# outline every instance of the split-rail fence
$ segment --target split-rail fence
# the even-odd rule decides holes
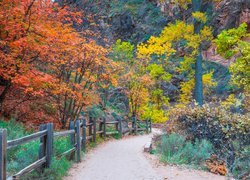
[[[75,122],[71,121],[69,126],[69,130],[57,132],[54,132],[53,123],[43,124],[39,126],[39,131],[35,133],[17,139],[11,140],[7,140],[7,129],[0,129],[0,180],[13,179],[17,180],[24,175],[34,170],[38,169],[42,170],[45,168],[50,168],[52,162],[53,152],[53,143],[55,138],[65,136],[69,136],[72,148],[61,154],[57,157],[67,156],[76,160],[76,162],[81,162],[81,151],[86,151],[86,145],[88,141],[96,142],[96,137],[98,134],[103,138],[111,134],[118,134],[122,138],[123,134],[132,132],[132,133],[136,134],[140,131],[151,132],[152,126],[151,120],[139,121],[135,118],[132,119],[132,127],[125,131],[123,131],[122,126],[122,120],[116,121],[108,121],[104,118],[102,119],[90,118],[88,123],[84,120],[76,120]],[[20,171],[14,175],[7,177],[7,154],[8,150],[26,143],[33,141],[39,139],[40,139],[39,154],[38,160],[34,162]],[[107,126],[114,125],[115,127],[115,131],[107,131]]]

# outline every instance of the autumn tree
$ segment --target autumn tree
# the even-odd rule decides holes
[[[148,101],[149,95],[148,88],[151,84],[151,80],[149,76],[145,73],[146,68],[145,63],[144,65],[142,61],[138,61],[134,56],[134,45],[128,42],[122,42],[121,40],[117,40],[115,44],[113,46],[113,51],[112,55],[113,59],[119,63],[120,70],[118,72],[118,85],[123,88],[123,90],[127,96],[129,100],[130,115],[136,117],[134,116],[139,116],[140,112],[140,107],[144,106]]]
[[[80,14],[71,14],[67,7],[61,8],[51,1],[43,0],[26,0],[22,1],[12,0],[2,0],[0,4],[0,65],[1,92],[0,97],[0,111],[3,112],[3,104],[6,99],[6,97],[11,90],[13,96],[21,93],[28,98],[19,101],[14,105],[12,104],[10,109],[20,105],[24,101],[41,98],[49,95],[51,88],[55,82],[53,76],[47,72],[49,71],[46,66],[54,63],[57,59],[58,45],[56,44],[64,35],[74,31],[70,26],[70,21]],[[18,93],[12,92],[14,88],[16,92]]]
[[[208,44],[213,38],[211,28],[205,26],[207,19],[206,15],[200,11],[202,2],[198,0],[194,0],[192,3],[192,10],[193,24],[188,24],[179,20],[175,24],[171,24],[166,27],[157,38],[153,36],[145,43],[142,43],[138,48],[139,52],[138,54],[140,58],[147,58],[151,59],[155,56],[167,60],[177,56],[184,56],[184,61],[180,64],[182,69],[184,68],[185,70],[190,72],[188,75],[189,79],[194,76],[194,81],[192,80],[189,81],[189,88],[194,89],[194,98],[199,105],[203,105],[203,85],[202,78],[203,74],[202,69],[202,51],[206,44]],[[191,2],[185,1],[177,1],[178,4],[184,7]],[[193,75],[193,71],[189,71],[192,64],[194,64],[195,69]],[[183,84],[182,87],[184,88],[188,87]],[[213,86],[215,84],[211,83],[209,84]],[[190,89],[188,90],[190,93]]]
[[[100,88],[106,88],[111,84],[115,84],[115,80],[113,74],[116,70],[116,64],[105,56],[107,56],[107,50],[102,47],[98,45],[93,41],[88,41],[86,42],[81,42],[77,47],[77,54],[72,58],[73,62],[69,60],[59,66],[58,76],[61,83],[60,82],[61,89],[63,93],[59,93],[57,97],[58,106],[60,110],[60,118],[64,126],[71,120],[75,120],[83,110],[92,105],[100,103]]]
[[[88,37],[90,31],[78,32],[71,25],[80,23],[83,15],[66,6],[61,6],[49,0],[26,0],[22,1],[12,0],[3,0],[0,3],[0,79],[1,84],[0,95],[0,110],[2,115],[7,115],[16,112],[17,116],[21,116],[20,111],[27,118],[35,119],[58,122],[63,128],[67,126],[68,122],[76,119],[81,111],[88,106],[99,102],[99,97],[98,88],[108,83],[109,84],[114,82],[113,73],[115,69],[115,65],[111,60],[107,58],[107,50]],[[50,112],[49,117],[42,112]],[[14,98],[14,101],[9,100]]]

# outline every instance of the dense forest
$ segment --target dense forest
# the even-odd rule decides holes
[[[132,118],[143,120],[149,119],[162,127],[165,134],[157,145],[164,161],[175,164],[189,164],[195,161],[191,156],[203,146],[204,154],[201,154],[196,164],[200,164],[207,159],[217,161],[217,165],[207,162],[207,168],[222,175],[229,174],[239,179],[248,179],[250,170],[249,164],[250,160],[250,65],[250,1],[244,0],[99,0],[0,0],[0,116],[2,124],[9,121],[23,125],[27,130],[37,129],[39,124],[53,122],[58,130],[68,128],[70,122],[85,117],[104,117],[108,119],[115,119],[119,116],[126,121]],[[169,157],[172,152],[164,143],[186,150]],[[188,158],[184,160],[177,159],[184,156]],[[187,153],[188,149],[195,149]]]

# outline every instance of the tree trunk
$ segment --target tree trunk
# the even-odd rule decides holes
[[[199,52],[196,58],[195,71],[195,90],[194,94],[196,102],[201,106],[203,105],[203,90],[202,73],[202,57],[201,52]]]
[[[7,94],[7,93],[9,90],[11,86],[11,84],[9,80],[5,85],[5,87],[1,94],[0,95],[0,113],[2,113],[3,109],[3,103]]]
[[[198,54],[196,57],[195,70],[195,84],[194,97],[197,103],[201,106],[203,105],[203,91],[202,72],[202,57],[201,50],[199,47]],[[193,12],[200,11],[201,11],[201,8],[202,0],[192,0],[192,8]],[[199,22],[195,20],[194,21],[194,29],[196,34],[199,34],[201,29],[203,25]]]

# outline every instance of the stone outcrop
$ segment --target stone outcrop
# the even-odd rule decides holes
[[[222,30],[227,29],[234,28],[238,26],[242,23],[244,22],[248,23],[249,26],[250,24],[250,1],[248,0],[225,0],[221,2],[216,4],[215,7],[215,15],[212,20],[211,23],[211,24],[213,27],[214,31],[214,35],[215,35],[219,34]]]

